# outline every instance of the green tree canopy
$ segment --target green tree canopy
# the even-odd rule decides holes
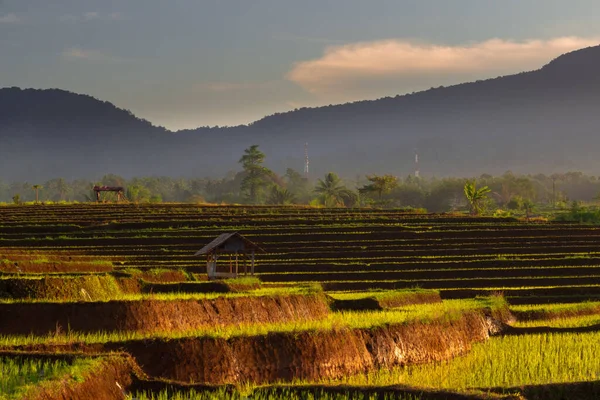
[[[329,172],[324,179],[319,179],[314,191],[319,197],[321,203],[327,207],[349,206],[356,202],[358,196],[353,191],[344,186],[340,178],[334,172]]]
[[[383,195],[389,193],[398,186],[398,178],[392,175],[367,175],[367,179],[372,183],[366,185],[359,189],[360,194],[376,194],[380,202]]]
[[[464,192],[468,202],[469,202],[471,208],[471,212],[473,215],[477,215],[481,213],[484,204],[487,198],[487,194],[491,191],[487,186],[477,189],[475,181],[466,181],[464,188]]]
[[[267,199],[267,204],[278,205],[286,205],[293,204],[296,200],[295,196],[289,191],[276,185],[273,185]]]
[[[265,154],[258,149],[259,145],[253,145],[244,150],[244,154],[238,162],[242,164],[244,171],[244,177],[241,183],[241,189],[251,203],[259,203],[263,191],[268,182],[269,177],[273,174],[270,170],[262,165],[265,159]]]

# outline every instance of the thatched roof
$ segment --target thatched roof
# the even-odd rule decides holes
[[[213,250],[223,245],[232,238],[236,237],[242,240],[247,250],[253,250],[256,252],[264,252],[266,251],[254,243],[244,237],[237,232],[232,232],[230,233],[224,233],[220,235],[212,241],[206,245],[193,255],[198,256],[207,254]]]

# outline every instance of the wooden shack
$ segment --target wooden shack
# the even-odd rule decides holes
[[[94,185],[93,190],[95,193],[97,202],[101,202],[101,192],[111,192],[116,193],[117,198],[117,202],[121,201],[125,201],[124,188],[122,187],[117,187],[99,186],[95,186]]]
[[[230,233],[223,233],[194,254],[196,256],[207,256],[206,262],[208,279],[231,278],[235,278],[239,276],[240,270],[240,259],[242,262],[243,275],[249,274],[254,276],[255,268],[255,254],[260,252],[264,253],[263,249],[257,245],[236,232]],[[250,268],[248,271],[248,262]],[[221,259],[221,263],[217,262]]]

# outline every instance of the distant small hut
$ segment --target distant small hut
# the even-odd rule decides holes
[[[198,256],[207,255],[207,273],[209,279],[228,278],[236,278],[239,274],[239,262],[241,257],[242,262],[243,274],[247,275],[249,271],[250,275],[254,275],[255,269],[255,254],[265,252],[262,248],[257,245],[236,232],[230,233],[223,233],[193,255]],[[216,264],[221,256],[229,255],[228,271],[219,271],[218,266],[222,269],[227,269],[227,263]],[[248,260],[250,264],[250,272],[248,269]]]
[[[125,200],[124,189],[123,187],[119,187],[99,186],[95,186],[94,185],[93,190],[95,193],[97,202],[101,202],[101,192],[111,192],[116,193],[117,198],[117,202]]]

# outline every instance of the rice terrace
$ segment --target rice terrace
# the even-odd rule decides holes
[[[600,322],[599,226],[456,214],[430,214],[398,209],[320,208],[301,206],[223,206],[196,204],[82,204],[1,206],[0,220],[0,397],[10,399],[244,399],[587,399],[600,397],[598,345]],[[238,277],[208,281],[206,258],[195,253],[227,231],[264,250],[255,254],[255,274],[238,258]],[[218,271],[235,271],[237,258],[224,254],[215,260]]]
[[[600,1],[362,0],[127,0],[0,0],[0,400],[600,400],[600,111]]]

